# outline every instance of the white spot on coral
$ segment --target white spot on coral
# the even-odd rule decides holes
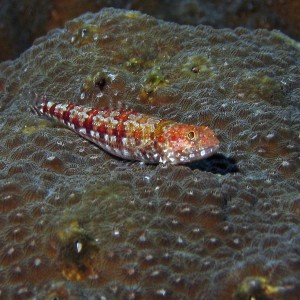
[[[276,135],[274,133],[270,133],[269,134],[268,133],[266,137],[267,139],[271,139]]]
[[[174,219],[172,220],[172,224],[177,225],[179,223],[178,220]],[[170,207],[171,206],[171,202],[167,202],[166,204],[168,204],[166,206]]]
[[[120,231],[118,229],[114,229],[113,234],[113,236],[118,237],[120,236]]]
[[[146,258],[145,256],[146,261],[151,261],[153,259],[153,255],[149,254],[147,256],[146,254]]]
[[[93,155],[89,158],[92,160],[94,160],[98,159],[98,156],[97,155]]]
[[[162,289],[164,288],[156,290],[156,294],[159,296],[164,296],[162,297],[166,296],[167,292],[166,289]]]
[[[17,266],[14,268],[15,272],[21,273],[21,267],[19,266]]]
[[[40,266],[41,262],[41,259],[39,258],[37,258],[34,260],[34,264],[36,267]]]
[[[177,238],[177,243],[179,244],[183,244],[183,239],[180,237]]]
[[[83,248],[83,244],[79,241],[76,242],[76,247],[77,253],[80,253],[81,252]]]
[[[212,243],[216,243],[217,239],[215,237],[211,237],[213,238],[210,238],[210,242]]]
[[[287,161],[282,161],[281,165],[284,167],[286,167],[290,165],[291,164]]]
[[[107,75],[111,80],[112,81],[114,81],[117,76],[118,75],[112,74],[111,73]]]
[[[138,240],[141,242],[146,242],[147,238],[146,240],[146,236],[145,233],[142,233],[139,238]]]
[[[28,288],[27,287],[23,287],[17,290],[17,294],[20,295],[27,293],[28,293]],[[20,272],[21,270],[19,266]]]
[[[151,274],[152,277],[155,277],[159,275],[160,273],[160,271],[158,270],[154,270]]]
[[[233,241],[233,243],[237,245],[240,244],[240,240],[237,238],[236,237]]]
[[[229,230],[229,226],[227,225],[226,224],[223,228],[224,231],[228,231]]]
[[[7,254],[10,255],[11,255],[15,252],[15,248],[11,247],[8,251]]]

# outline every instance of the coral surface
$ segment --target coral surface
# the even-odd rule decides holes
[[[262,30],[251,31],[243,28],[218,30],[203,26],[193,27],[164,22],[136,12],[111,9],[106,9],[97,14],[86,14],[67,23],[64,29],[53,31],[36,41],[32,47],[15,60],[0,64],[0,237],[0,294],[3,299],[241,299],[298,299],[300,287],[300,245],[299,149],[300,115],[299,111],[300,83],[300,52],[298,44],[279,32]],[[147,165],[115,158],[63,126],[32,114],[29,109],[35,100],[35,93],[60,101],[96,106],[125,104],[137,111],[182,122],[208,126],[214,130],[221,142],[220,152],[206,160],[182,166]]]
[[[252,29],[256,28],[277,29],[300,41],[300,2],[297,0],[270,0],[266,1],[254,0],[176,0],[172,1],[168,0],[154,0],[150,1],[128,0],[91,0],[87,1],[81,0],[46,0],[42,1],[34,0],[2,0],[0,3],[0,27],[1,25],[0,37],[2,42],[0,45],[0,61],[8,59],[12,59],[16,57],[31,45],[34,39],[54,28],[62,27],[66,21],[76,17],[85,12],[96,12],[105,7],[123,8],[137,10],[168,21],[172,21],[181,24],[188,24],[193,25],[204,24],[219,28],[243,26]]]

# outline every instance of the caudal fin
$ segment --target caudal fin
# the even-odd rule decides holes
[[[47,95],[40,95],[33,91],[32,96],[34,99],[34,104],[32,105],[30,105],[30,111],[35,114],[40,115],[40,116],[43,115],[43,107],[48,100],[46,96]]]

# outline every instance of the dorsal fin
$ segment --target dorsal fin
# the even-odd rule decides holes
[[[115,110],[129,111],[133,111],[134,110],[125,103],[121,101],[116,101],[108,100],[110,101],[106,101],[103,103],[100,102],[100,103],[96,105],[96,108],[102,109]]]
[[[116,102],[116,107],[114,108],[121,110],[125,110],[132,111],[132,107],[131,109],[126,103],[119,101]]]

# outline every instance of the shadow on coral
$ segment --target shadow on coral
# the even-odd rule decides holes
[[[213,156],[209,157],[209,158],[186,164],[186,166],[190,167],[193,171],[197,169],[201,171],[210,172],[216,174],[225,175],[231,173],[235,173],[239,172],[239,168],[238,168],[236,160],[232,157],[227,157],[222,154],[214,154]]]

